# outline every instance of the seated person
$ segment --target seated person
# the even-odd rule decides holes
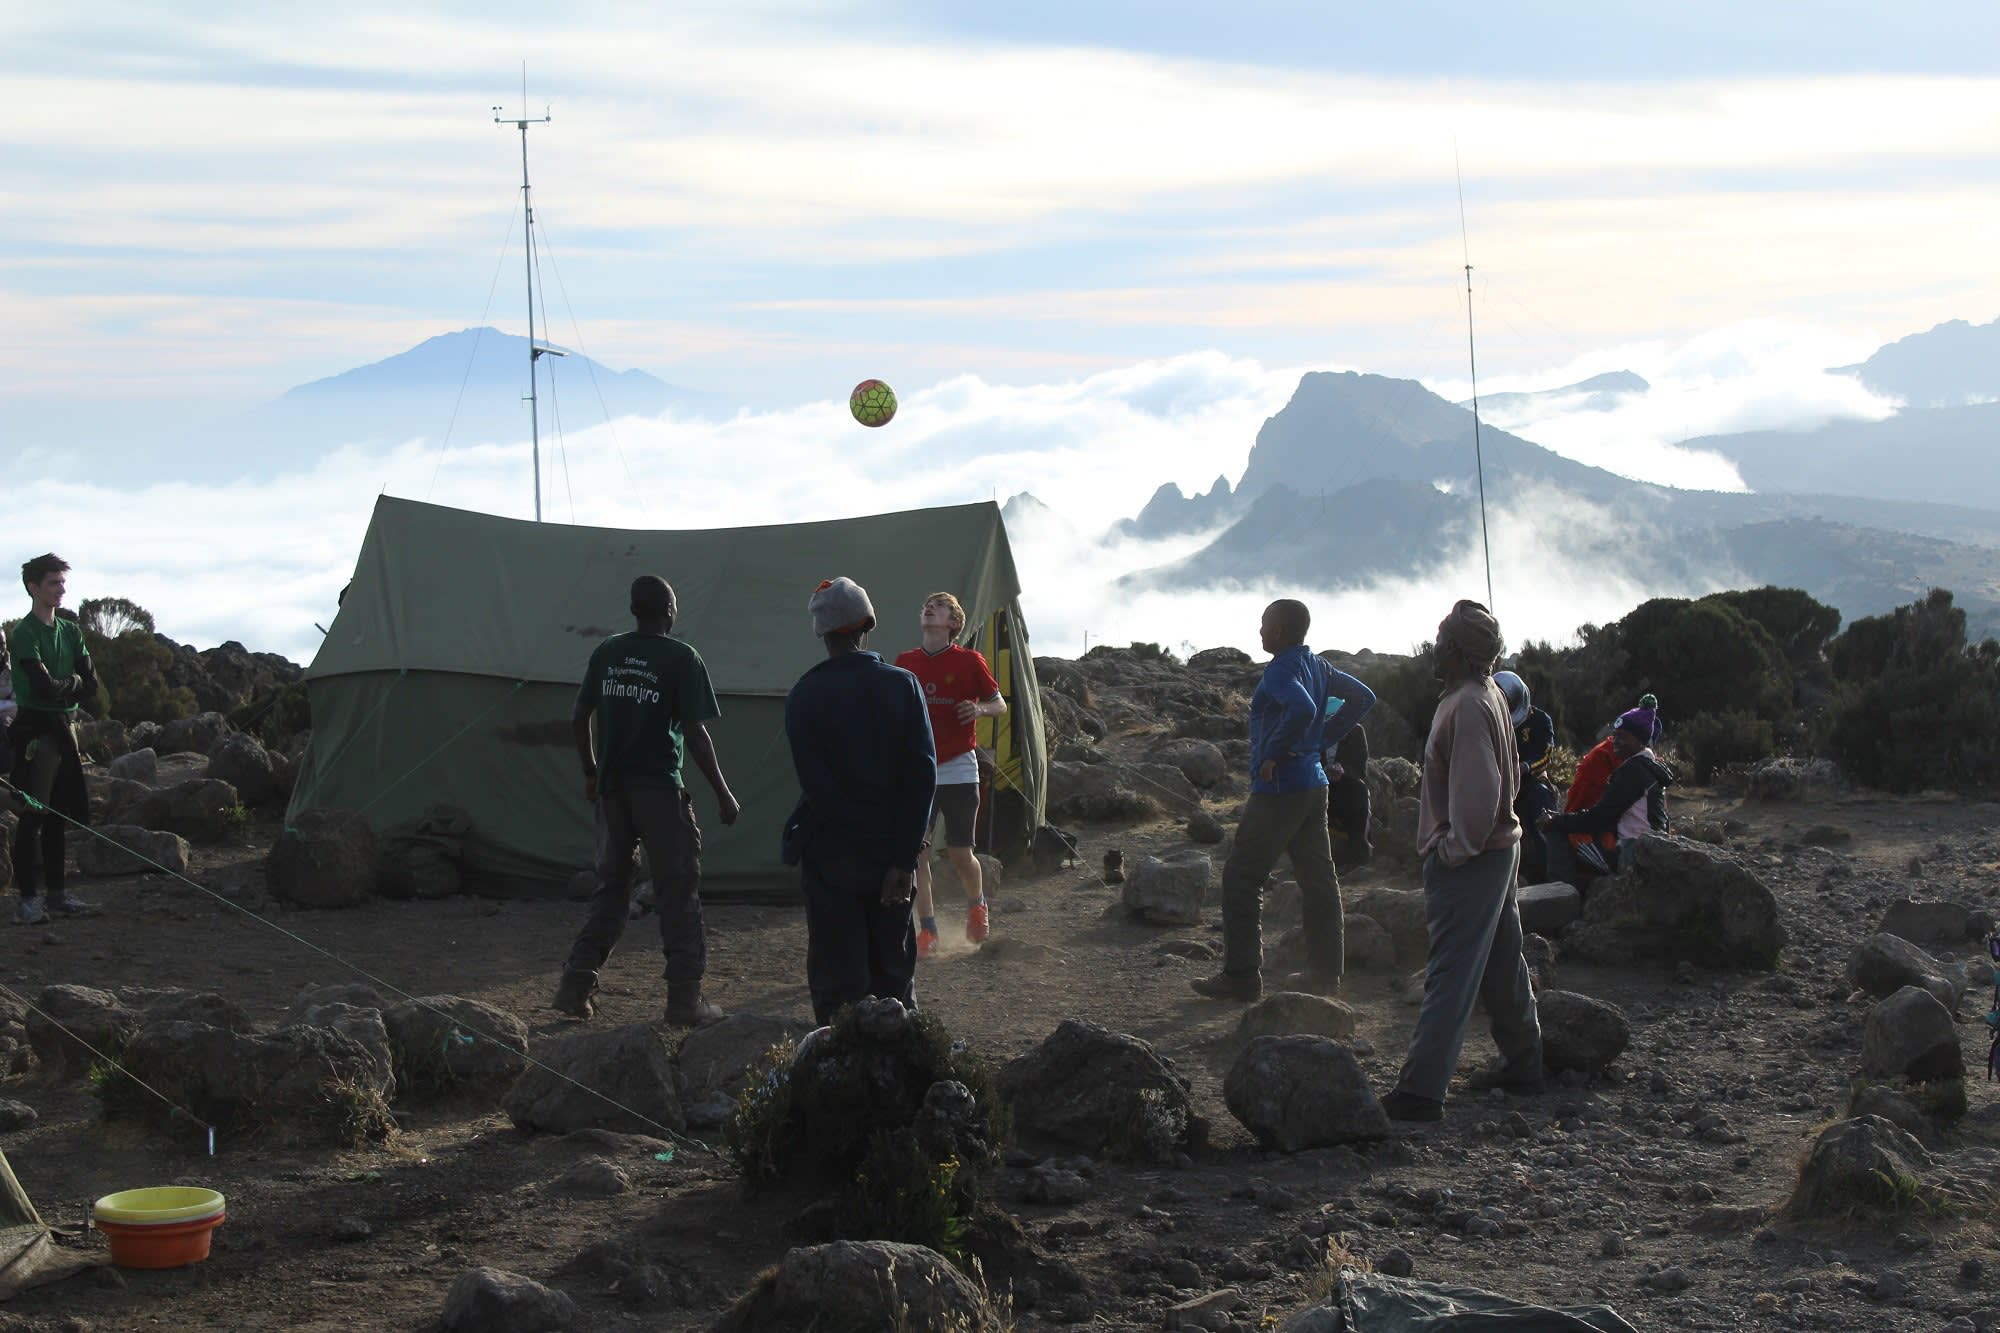
[[[1547,879],[1547,860],[1539,837],[1534,835],[1542,815],[1558,808],[1558,796],[1547,775],[1555,747],[1554,722],[1545,710],[1532,706],[1527,684],[1515,671],[1496,671],[1492,678],[1508,702],[1511,722],[1515,729],[1520,768],[1518,790],[1514,810],[1524,832],[1518,881],[1523,884],[1539,884]]]
[[[1588,807],[1543,815],[1540,822],[1550,874],[1583,890],[1596,875],[1616,873],[1620,844],[1649,831],[1668,831],[1663,789],[1676,780],[1675,773],[1655,757],[1650,747],[1658,725],[1654,710],[1640,706],[1621,715],[1605,743],[1615,764],[1598,797]]]
[[[1370,794],[1366,780],[1370,746],[1360,722],[1376,704],[1376,697],[1365,682],[1329,666],[1326,720],[1322,736],[1322,758],[1329,782],[1327,824],[1336,873],[1352,870],[1367,864],[1373,856],[1369,830],[1372,815]]]

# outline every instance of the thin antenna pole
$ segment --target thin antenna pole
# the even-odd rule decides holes
[[[529,339],[530,391],[527,397],[531,410],[531,442],[534,477],[534,516],[536,523],[542,520],[542,508],[539,445],[537,362],[542,352],[535,335],[534,265],[532,228],[533,220],[528,167],[527,131],[531,124],[548,124],[551,118],[546,109],[543,117],[530,119],[526,114],[526,70],[523,64],[523,109],[520,118],[503,118],[500,106],[493,107],[495,123],[517,125],[521,138],[522,178],[524,232],[524,257],[526,272]]]
[[[1463,195],[1462,174],[1459,165],[1457,143],[1454,137],[1454,164],[1457,187],[1466,283],[1468,335],[1468,357],[1472,386],[1472,410],[1474,421],[1475,459],[1478,484],[1482,546],[1484,560],[1488,609],[1497,612],[1494,602],[1490,548],[1483,470],[1483,458],[1477,388],[1476,349],[1473,320],[1472,266],[1469,261],[1469,243]]]

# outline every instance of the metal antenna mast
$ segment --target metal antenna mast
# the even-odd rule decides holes
[[[532,454],[534,474],[534,518],[539,523],[542,518],[537,379],[537,361],[543,355],[566,356],[562,350],[541,345],[535,338],[535,272],[532,225],[533,219],[528,170],[527,132],[530,124],[546,124],[552,121],[546,107],[544,117],[529,119],[526,114],[526,72],[523,66],[523,112],[519,118],[504,118],[501,106],[493,106],[494,123],[515,125],[520,131],[523,175],[524,256],[526,272],[529,332],[530,391],[526,397],[531,409]]]
[[[1454,140],[1454,159],[1465,264],[1468,329],[1468,356],[1472,387],[1472,411],[1474,420],[1475,458],[1478,481],[1482,544],[1489,610],[1495,610],[1491,567],[1490,544],[1488,536],[1476,370],[1476,348],[1473,325],[1473,309],[1472,266],[1469,262],[1469,238],[1466,227],[1461,173],[1458,166],[1457,144]]]

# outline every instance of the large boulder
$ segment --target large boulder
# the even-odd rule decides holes
[[[387,832],[382,850],[379,890],[384,896],[395,898],[439,899],[457,895],[465,887],[462,866],[465,843],[473,831],[470,814],[454,806],[438,804]],[[590,889],[582,895],[587,899],[597,886],[594,872],[584,872],[590,875]]]
[[[1108,762],[1096,764],[1054,760],[1048,765],[1047,816],[1067,823],[1076,821],[1128,823],[1157,817],[1161,806],[1150,792],[1142,790],[1139,775],[1128,765]]]
[[[1544,1067],[1551,1071],[1574,1070],[1589,1074],[1601,1073],[1626,1049],[1631,1037],[1630,1023],[1623,1011],[1615,1005],[1573,992],[1546,989],[1537,996],[1537,1007],[1542,1031]]]
[[[482,1092],[499,1090],[513,1083],[527,1067],[528,1031],[526,1024],[513,1014],[480,1001],[447,994],[437,994],[394,1005],[382,1013],[396,1067],[398,1088],[406,1094],[420,1095],[463,1090]]]
[[[372,1081],[389,1089],[384,1096],[394,1093],[397,1061],[391,1047],[383,1013],[380,1008],[333,1002],[311,1007],[297,1019],[280,1025],[275,1031],[280,1033],[295,1028],[319,1028],[337,1032],[351,1041],[368,1055]]]
[[[1905,897],[1890,904],[1877,928],[1878,933],[1890,935],[1920,945],[1951,946],[1984,939],[1995,931],[1995,916],[1991,910],[1948,901],[1920,900]]]
[[[601,1128],[624,1133],[651,1134],[663,1127],[676,1132],[686,1128],[671,1057],[659,1030],[653,1024],[643,1023],[558,1037],[536,1053],[541,1064],[529,1067],[504,1097],[503,1108],[518,1129],[562,1134],[585,1128]]]
[[[1102,740],[1108,732],[1104,721],[1088,706],[1045,684],[1040,691],[1044,732],[1051,749],[1067,742]]]
[[[1787,1211],[1802,1221],[1847,1222],[1864,1209],[1890,1213],[1935,1196],[1924,1175],[1936,1165],[1932,1156],[1915,1138],[1881,1117],[1866,1115],[1837,1122],[1819,1133],[1803,1164]]]
[[[233,786],[216,778],[194,778],[159,789],[151,789],[124,810],[122,822],[175,833],[196,842],[213,842],[222,839],[239,826],[242,818],[240,798]]]
[[[1193,925],[1201,923],[1204,903],[1213,875],[1213,864],[1207,852],[1188,850],[1162,857],[1144,856],[1127,868],[1120,899],[1127,910],[1151,923],[1167,925]]]
[[[159,755],[190,752],[206,756],[228,730],[227,719],[219,712],[209,711],[163,723],[150,744]]]
[[[1429,953],[1428,923],[1424,896],[1421,891],[1372,888],[1352,899],[1352,911],[1374,921],[1387,932],[1394,945],[1396,960],[1403,966],[1412,966],[1427,961]]]
[[[1247,1040],[1265,1036],[1308,1035],[1344,1039],[1352,1037],[1356,1029],[1357,1015],[1351,1007],[1342,1001],[1318,995],[1298,992],[1276,992],[1265,997],[1245,1010],[1237,1030],[1237,1037]]]
[[[116,996],[122,1005],[140,1015],[141,1026],[159,1022],[182,1020],[202,1023],[234,1032],[251,1032],[255,1026],[247,1010],[238,1002],[215,992],[198,992],[176,987],[121,986]]]
[[[1344,1046],[1323,1036],[1259,1036],[1247,1044],[1225,1075],[1224,1098],[1230,1112],[1266,1146],[1283,1152],[1384,1137],[1389,1131],[1389,1121],[1353,1054]]]
[[[386,1009],[388,1003],[373,986],[363,982],[338,982],[302,987],[276,1025],[281,1027],[299,1023],[313,1024],[315,1011],[328,1004],[340,1004],[360,1008]]]
[[[293,1026],[262,1036],[239,1033],[197,1022],[148,1023],[126,1043],[121,1060],[132,1074],[209,1124],[232,1130],[267,1128],[346,1141],[389,1129],[385,1102],[394,1089],[393,1076],[381,1056],[334,1027]]]
[[[79,840],[75,845],[77,868],[82,874],[100,877],[131,875],[160,871],[185,874],[189,867],[189,843],[177,834],[129,825],[110,825],[93,829],[96,835]]]
[[[157,752],[149,746],[119,755],[107,764],[107,771],[112,777],[149,786],[156,780],[158,771]]]
[[[208,751],[207,777],[228,783],[236,789],[243,804],[258,807],[280,794],[273,759],[255,738],[245,733],[233,732],[220,738]]]
[[[1192,1109],[1190,1082],[1145,1041],[1083,1020],[1067,1019],[1039,1046],[1003,1066],[998,1079],[1001,1095],[1012,1104],[1017,1129],[1026,1134],[1039,1135],[1094,1152],[1109,1149],[1122,1155],[1165,1161],[1205,1133],[1205,1125]]]
[[[460,1274],[449,1289],[440,1322],[447,1333],[553,1333],[578,1326],[582,1314],[573,1300],[565,1293],[508,1271],[483,1266]]]
[[[81,1075],[99,1058],[95,1052],[113,1053],[141,1024],[142,1014],[126,1006],[110,992],[72,984],[58,984],[42,988],[25,1017],[26,1036],[39,1064],[53,1075]]]
[[[1907,986],[1915,986],[1931,993],[1948,1011],[1955,1010],[1963,991],[1962,981],[1949,976],[1946,969],[1927,953],[1905,939],[1885,933],[1878,933],[1858,946],[1849,959],[1848,980],[1855,988],[1877,997],[1887,997]]]
[[[364,816],[353,810],[321,809],[306,811],[280,833],[266,860],[266,885],[274,897],[299,906],[321,908],[353,907],[367,901],[376,891],[379,874],[379,852],[375,836]]]
[[[807,1025],[772,1015],[734,1012],[717,1022],[691,1031],[676,1053],[681,1095],[691,1124],[704,1127],[720,1124],[730,1115],[747,1078],[759,1071],[770,1048],[801,1036]]]
[[[1155,747],[1147,756],[1151,762],[1174,766],[1194,787],[1206,790],[1222,784],[1229,775],[1229,764],[1221,749],[1210,741],[1192,738],[1181,738],[1167,741]]]
[[[1623,845],[1620,872],[1594,884],[1581,920],[1565,934],[1565,948],[1581,957],[1604,962],[1628,962],[1640,959],[1689,960],[1704,966],[1774,969],[1787,939],[1773,894],[1754,873],[1713,847],[1683,838],[1649,834]]]
[[[714,1325],[711,1333],[810,1333],[839,1330],[948,1329],[977,1333],[998,1333],[1003,1326],[974,1284],[946,1259],[925,1247],[897,1242],[849,1240],[793,1249]]]
[[[1964,1076],[1963,1052],[1950,1014],[1932,992],[1916,985],[1904,986],[1871,1008],[1863,1024],[1862,1067],[1865,1074],[1882,1077],[1907,1077],[1918,1082]]]

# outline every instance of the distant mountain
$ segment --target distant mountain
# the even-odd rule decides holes
[[[1490,412],[1501,419],[1552,405],[1559,400],[1564,408],[1573,410],[1610,411],[1617,407],[1622,399],[1631,394],[1647,392],[1651,386],[1644,378],[1631,371],[1615,371],[1598,375],[1576,383],[1552,389],[1535,391],[1502,392],[1482,395],[1479,401],[1482,412]],[[1470,408],[1470,400],[1464,400],[1458,405]]]
[[[1809,431],[1765,431],[1696,438],[1685,442],[1686,448],[1712,451],[1734,462],[1746,485],[1763,493],[1836,493],[1864,497],[2000,509],[2000,402],[1906,411],[1878,422],[1833,421]]]
[[[1834,373],[1851,374],[1876,393],[1901,397],[1910,408],[1946,407],[2000,400],[2000,318],[1981,326],[1955,319],[1887,345],[1858,365],[1834,368]]]
[[[1684,491],[1637,482],[1569,460],[1502,430],[1481,433],[1489,517],[1496,531],[1577,579],[1606,579],[1645,588],[1747,586],[1769,582],[1803,588],[1851,617],[1884,612],[1938,585],[1952,588],[1980,634],[2000,631],[2000,509],[1929,504],[1882,496]],[[1459,559],[1478,542],[1478,496],[1470,414],[1414,382],[1368,375],[1313,373],[1304,377],[1290,402],[1261,428],[1239,485],[1191,498],[1165,486],[1119,532],[1150,537],[1202,529],[1226,508],[1235,518],[1208,546],[1176,562],[1127,576],[1134,589],[1277,582],[1324,590],[1423,576]]]

